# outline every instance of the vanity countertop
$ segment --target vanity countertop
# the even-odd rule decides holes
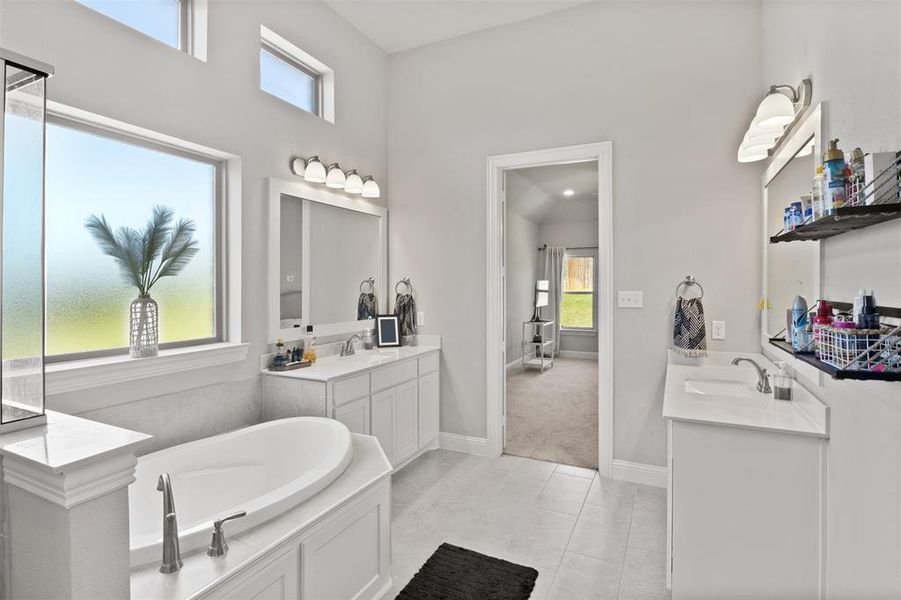
[[[776,367],[760,354],[714,353],[703,359],[683,359],[671,351],[666,376],[666,383],[662,414],[666,419],[828,438],[829,409],[799,384],[793,382],[793,401],[776,400],[772,394],[763,394],[755,390],[758,378],[756,369],[746,363],[735,366],[730,365],[732,358],[742,356],[754,359],[772,375]]]
[[[318,359],[312,366],[291,371],[272,371],[264,369],[263,374],[272,376],[283,377],[312,381],[325,382],[404,360],[421,356],[441,350],[439,345],[421,344],[414,346],[405,346],[394,348],[378,348],[371,350],[358,351],[353,355],[345,357],[334,355],[325,356]]]

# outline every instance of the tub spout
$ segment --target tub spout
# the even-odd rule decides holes
[[[159,572],[167,574],[176,572],[182,567],[183,563],[180,552],[177,519],[170,477],[169,473],[164,473],[159,476],[157,490],[163,493],[163,526],[162,561]]]

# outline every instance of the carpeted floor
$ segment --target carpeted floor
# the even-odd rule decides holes
[[[536,369],[524,370],[518,365],[507,372],[507,432],[505,453],[563,464],[598,469],[598,365],[596,360],[558,358],[553,368],[541,373]]]

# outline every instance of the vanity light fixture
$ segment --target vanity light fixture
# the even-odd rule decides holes
[[[363,180],[354,168],[346,172],[345,192],[358,195],[363,193]]]
[[[341,169],[338,163],[333,163],[327,166],[327,175],[325,181],[326,187],[337,189],[345,189],[346,179],[345,173]]]
[[[307,182],[316,183],[322,183],[326,182],[326,170],[318,156],[314,155],[307,159],[303,177]]]
[[[563,191],[563,195],[569,197],[574,195],[575,194],[574,190],[570,189],[566,189]]]
[[[810,79],[804,79],[797,88],[785,84],[773,85],[762,100],[738,150],[738,162],[753,162],[765,159],[770,155],[770,151],[778,145],[786,130],[791,128],[797,118],[810,106],[812,93],[812,84]]]
[[[380,188],[371,175],[363,178],[362,195],[365,198],[380,198]]]

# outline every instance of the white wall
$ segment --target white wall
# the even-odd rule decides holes
[[[507,209],[506,217],[505,240],[506,246],[506,360],[508,364],[522,357],[522,322],[530,319],[533,311],[535,283],[539,276],[539,225]]]
[[[48,83],[48,99],[242,156],[243,160],[243,340],[253,344],[244,364],[177,377],[110,387],[90,392],[132,404],[88,416],[144,430],[172,443],[216,433],[215,429],[236,427],[259,419],[258,384],[259,354],[267,350],[266,255],[267,224],[264,179],[271,176],[290,179],[289,157],[316,154],[375,176],[387,197],[387,56],[324,4],[309,2],[231,2],[212,0],[209,7],[208,59],[205,63],[141,34],[71,0],[46,0],[38,2],[0,2],[0,45],[54,65],[57,73]],[[258,80],[259,38],[262,23],[335,69],[336,123],[330,124],[260,91]],[[231,381],[239,381],[238,385],[210,388],[209,392],[182,391]],[[161,415],[178,414],[178,427]],[[62,398],[48,397],[50,409]],[[145,399],[163,394],[156,403]]]
[[[846,151],[858,145],[866,151],[901,149],[901,9],[898,2],[795,2],[762,4],[764,75],[766,83],[796,82],[808,75],[813,81],[814,102],[826,101],[825,120],[827,136],[840,138]],[[830,598],[896,598],[901,596],[901,390],[901,383],[841,382],[826,380],[823,388],[811,387],[831,407],[831,435],[828,445],[827,579]],[[873,287],[881,304],[901,307],[901,223],[894,222],[825,241],[824,257],[825,297],[849,302],[859,287]],[[842,35],[854,31],[866,31],[865,35]]]
[[[760,6],[750,3],[597,2],[391,56],[390,65],[389,140],[391,197],[390,268],[393,278],[406,273],[419,282],[420,306],[429,313],[428,331],[443,334],[441,430],[478,437],[486,436],[486,158],[491,155],[604,140],[613,140],[616,288],[645,291],[645,310],[615,312],[615,455],[618,459],[665,465],[666,435],[661,413],[666,348],[671,340],[673,288],[689,272],[706,285],[708,315],[728,322],[730,339],[714,347],[737,350],[756,346],[759,269],[759,168],[736,164],[735,151],[763,89],[760,76]]]
[[[598,219],[575,222],[559,223],[543,223],[539,229],[539,237],[542,244],[546,243],[550,246],[575,247],[598,247]],[[598,338],[596,334],[561,332],[560,350],[593,353],[598,353]],[[597,321],[597,310],[599,306],[595,305],[595,320]],[[543,272],[543,262],[540,268]]]

